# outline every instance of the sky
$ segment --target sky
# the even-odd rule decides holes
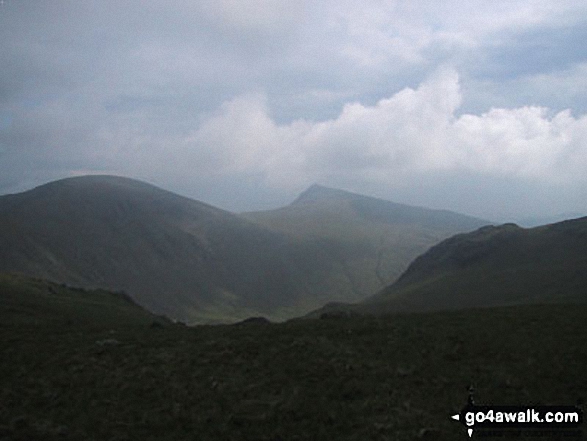
[[[0,194],[20,192],[56,179],[87,174],[112,174],[132,177],[233,212],[269,209],[285,205],[314,183],[412,205],[451,210],[498,222],[587,214],[587,2],[572,0],[445,0],[363,1],[245,0],[0,0]]]

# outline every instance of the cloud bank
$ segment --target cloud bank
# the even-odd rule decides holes
[[[169,189],[235,211],[270,208],[287,203],[314,182],[411,204],[451,209],[496,220],[570,212],[587,213],[586,169],[587,57],[583,42],[587,36],[587,5],[567,0],[556,2],[537,0],[484,2],[366,1],[289,2],[284,0],[222,1],[184,1],[20,2],[7,0],[0,9],[0,193],[21,191],[50,180],[83,173],[117,173],[146,180]]]
[[[288,124],[278,124],[271,117],[264,97],[258,94],[241,96],[226,102],[183,139],[166,140],[175,174],[205,176],[212,182],[226,176],[254,177],[266,186],[292,194],[315,182],[353,188],[359,184],[362,190],[391,198],[399,194],[405,200],[411,188],[421,188],[424,193],[430,176],[444,176],[444,180],[457,179],[461,175],[495,181],[496,185],[502,185],[505,199],[508,185],[534,185],[537,193],[559,188],[563,191],[584,187],[587,182],[587,116],[574,117],[569,110],[554,113],[543,107],[495,108],[479,115],[457,114],[462,99],[457,72],[445,67],[415,89],[407,88],[371,106],[354,103],[347,104],[336,118],[317,122],[299,119]],[[492,212],[482,210],[486,203],[482,195],[474,190],[459,208],[472,207],[469,211],[489,216]],[[172,172],[162,159],[162,175]],[[448,188],[445,201],[456,204]],[[510,201],[510,210],[525,201]],[[444,201],[436,201],[435,206],[442,207]],[[533,198],[538,195],[520,195]]]

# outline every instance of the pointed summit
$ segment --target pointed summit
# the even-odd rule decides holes
[[[327,187],[317,184],[313,184],[308,189],[301,193],[298,197],[291,205],[294,206],[303,204],[327,201],[349,199],[353,194],[342,190]]]

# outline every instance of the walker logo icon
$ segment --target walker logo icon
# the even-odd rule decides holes
[[[581,431],[577,429],[582,423],[583,417],[581,408],[574,406],[513,406],[491,405],[475,405],[470,397],[467,405],[457,414],[450,416],[453,420],[461,422],[466,428],[469,437],[473,436],[474,432],[479,430],[484,432],[491,431],[496,435],[502,435],[504,431],[524,431],[524,435],[539,436],[550,436],[555,434],[562,435],[563,430],[565,436],[581,436]]]

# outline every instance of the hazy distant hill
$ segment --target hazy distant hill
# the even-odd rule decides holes
[[[285,233],[304,244],[319,244],[339,273],[332,274],[341,280],[341,293],[336,300],[345,301],[358,301],[374,293],[396,280],[414,258],[441,240],[454,234],[473,230],[489,222],[448,211],[436,210],[410,206],[317,185],[313,185],[288,206],[275,210],[242,214],[247,218],[275,231]],[[352,291],[345,295],[344,286],[350,286]]]
[[[472,233],[456,235],[438,244],[416,259],[398,281],[357,306],[332,305],[323,311],[348,310],[375,312],[408,311],[424,311],[538,303],[568,303],[587,302],[587,217],[528,229],[512,224],[484,227]]]
[[[271,212],[239,216],[132,179],[108,176],[87,176],[56,181],[23,193],[0,196],[0,271],[14,271],[82,287],[99,287],[125,291],[141,305],[154,312],[185,321],[239,320],[254,315],[264,315],[274,319],[291,317],[316,308],[330,301],[356,301],[366,297],[396,278],[414,256],[442,238],[454,233],[475,228],[484,222],[451,213],[409,207],[320,187],[311,188],[289,207]]]

